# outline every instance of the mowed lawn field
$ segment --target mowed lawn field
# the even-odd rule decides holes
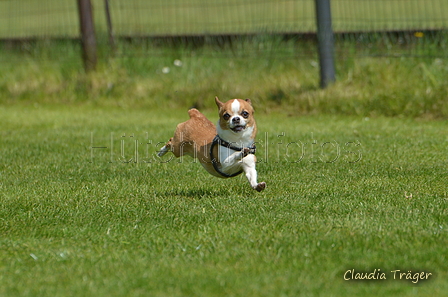
[[[212,177],[190,159],[155,158],[155,152],[171,135],[177,123],[187,119],[186,108],[152,110],[111,107],[11,104],[0,107],[1,128],[0,165],[0,295],[5,296],[388,296],[444,296],[448,290],[447,136],[446,121],[417,119],[326,115],[316,116],[286,116],[282,114],[259,112],[258,163],[259,180],[267,182],[267,189],[262,194],[251,190],[243,176],[225,180]],[[355,280],[357,273],[367,274],[380,280]],[[207,116],[216,119],[215,110],[206,109]]]

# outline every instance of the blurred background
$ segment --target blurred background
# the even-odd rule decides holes
[[[83,66],[81,46],[80,13],[76,0],[0,0],[0,60],[4,70],[12,66],[14,71],[1,72],[4,92],[0,93],[0,102],[24,100],[32,93],[37,98],[36,90],[46,96],[46,100],[57,103],[90,100],[124,103],[122,96],[130,95],[143,105],[153,105],[145,97],[173,99],[172,104],[210,106],[201,97],[213,98],[217,94],[233,97],[258,97],[262,103],[287,103],[300,113],[321,112],[338,112],[364,114],[369,112],[354,104],[340,109],[340,99],[330,111],[322,109],[324,104],[310,105],[310,98],[302,98],[304,94],[313,97],[312,102],[320,101],[313,92],[319,87],[315,0],[189,0],[153,0],[91,0],[97,60],[97,77],[81,77]],[[415,97],[438,90],[437,97],[446,97],[446,84],[442,78],[446,73],[448,12],[448,2],[443,0],[331,0],[331,8],[337,83],[364,81],[355,87],[364,89],[366,76],[375,85],[382,100],[395,95],[381,92],[378,87],[391,82],[389,76],[404,76],[417,71],[415,82],[427,81]],[[39,76],[49,76],[45,81],[24,82],[21,74],[14,74],[19,64],[24,63],[24,57],[32,59],[39,65]],[[377,109],[384,105],[386,110],[392,110],[391,103],[375,104],[369,102],[366,108]],[[395,115],[403,114],[405,106],[399,105],[398,109],[389,113],[381,109],[376,112]],[[74,78],[78,83],[71,88],[72,94],[62,93]],[[353,95],[336,90],[335,94],[345,100]],[[404,63],[409,65],[396,74],[390,72]],[[438,102],[434,108],[438,117],[442,108]],[[56,84],[49,85],[55,74],[58,78]],[[19,88],[13,85],[25,84],[30,86]],[[409,78],[410,86],[419,87]],[[375,92],[368,90],[368,96],[375,96]],[[295,82],[287,81],[290,77],[296,77]],[[58,99],[50,99],[56,91]],[[196,85],[196,91],[186,86]],[[405,90],[410,88],[399,81]],[[341,85],[339,90],[346,89],[347,85]],[[211,76],[220,81],[209,81]],[[163,73],[172,76],[161,78]],[[170,86],[171,91],[160,86]],[[413,106],[419,110],[427,107]],[[229,74],[234,78],[226,81]],[[57,85],[66,85],[61,90]],[[432,100],[428,106],[436,104]]]

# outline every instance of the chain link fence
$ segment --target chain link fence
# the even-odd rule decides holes
[[[314,0],[169,0],[108,0],[111,21],[114,38],[119,41],[145,37],[149,40],[164,40],[168,42],[188,42],[188,40],[209,40],[220,41],[244,39],[248,36],[275,35],[287,39],[303,40],[314,36],[316,31]],[[356,42],[360,49],[359,54],[368,55],[426,55],[447,56],[446,52],[439,48],[445,48],[448,25],[448,1],[444,0],[331,0],[333,27],[336,34],[336,42],[342,45],[345,41]],[[74,39],[79,38],[79,20],[76,0],[0,0],[0,40],[54,39]],[[101,37],[111,33],[107,25],[106,8],[106,0],[92,0],[96,33],[99,42],[107,45],[109,39]],[[438,47],[433,51],[420,50],[429,46]],[[126,54],[126,50],[122,48],[117,54]]]

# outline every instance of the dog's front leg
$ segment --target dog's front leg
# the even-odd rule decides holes
[[[239,170],[240,170],[241,162],[244,156],[244,153],[239,151],[235,151],[228,149],[221,148],[219,149],[220,157],[221,162],[221,167],[222,171],[226,173],[235,172]]]
[[[258,191],[259,192],[265,189],[266,185],[266,183],[264,182],[257,183],[257,172],[255,168],[256,159],[255,155],[251,154],[248,155],[242,159],[242,166],[246,176],[252,188]]]

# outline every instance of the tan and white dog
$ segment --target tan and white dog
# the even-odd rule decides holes
[[[244,172],[252,188],[258,191],[264,190],[266,186],[265,182],[257,183],[257,178],[255,148],[254,144],[257,131],[256,123],[254,117],[254,111],[250,99],[232,99],[224,103],[215,96],[215,100],[219,113],[219,119],[217,127],[201,113],[197,109],[193,108],[188,111],[190,119],[185,122],[178,124],[174,135],[158,153],[160,157],[170,151],[177,157],[188,155],[194,158],[198,158],[203,167],[211,174],[217,177],[224,178],[236,176]]]

